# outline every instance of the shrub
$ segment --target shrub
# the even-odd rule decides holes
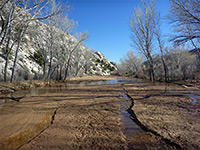
[[[103,70],[107,71],[106,70],[108,69],[106,64],[103,68]]]
[[[93,70],[96,70],[96,68],[97,67],[93,66]]]
[[[42,59],[42,55],[40,51],[39,50],[35,52],[34,51],[34,56],[33,56],[37,63],[38,63],[41,67],[44,63]]]
[[[97,59],[96,62],[99,63],[101,62],[100,59]]]

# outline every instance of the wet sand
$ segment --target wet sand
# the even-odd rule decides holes
[[[0,120],[0,128],[1,134],[0,138],[1,140],[0,149],[14,149],[18,148],[23,149],[127,149],[127,145],[121,124],[120,104],[118,103],[121,92],[118,86],[113,87],[112,85],[104,85],[102,89],[102,86],[76,87],[65,87],[60,91],[28,97],[21,99],[20,102],[14,102],[7,104],[1,109]]]
[[[127,84],[123,86],[134,101],[134,105],[132,108],[139,121],[147,130],[151,130],[156,133],[169,140],[179,145],[183,149],[200,149],[200,90],[194,87],[190,87],[184,88],[183,86],[171,85],[167,85],[159,83],[155,84],[147,82],[143,82],[139,84]]]
[[[168,140],[175,143],[183,149],[198,149],[199,139],[199,100],[193,105],[189,97],[183,95],[189,91],[181,87],[177,88],[175,92],[171,93],[169,89],[164,85],[157,85],[147,82],[135,82],[127,84],[122,82],[117,84],[107,85],[102,85],[74,87],[61,86],[63,82],[54,87],[60,89],[53,91],[51,86],[51,93],[40,94],[36,96],[25,97],[18,102],[11,102],[2,107],[0,115],[0,149],[77,149],[154,149],[177,149],[177,146],[166,145],[164,141]],[[135,133],[133,130],[125,129],[124,123],[127,123],[123,116],[122,104],[128,109],[132,105],[130,98],[134,102],[134,106],[131,108],[134,112],[138,121],[150,131],[146,133],[138,126]],[[87,83],[90,79],[85,80],[81,79],[74,79],[78,83]],[[124,98],[122,92],[126,92],[130,99]],[[192,91],[199,93],[198,89]]]

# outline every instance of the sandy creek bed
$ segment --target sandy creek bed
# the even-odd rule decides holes
[[[182,87],[168,86],[160,84],[155,84],[138,80],[119,80],[91,82],[89,78],[79,87],[75,84],[67,85],[63,83],[57,84],[51,87],[40,88],[30,91],[26,91],[16,94],[18,95],[26,93],[26,96],[18,102],[12,101],[0,101],[5,103],[1,104],[0,113],[0,149],[67,149],[71,150],[76,149],[164,149],[199,149],[200,141],[200,121],[199,96],[198,98],[199,89],[195,89],[190,90]],[[130,120],[130,114],[127,112],[128,108],[130,113],[134,113]],[[188,96],[196,95],[196,97],[190,97]],[[133,103],[134,107],[130,107]],[[74,82],[80,84],[81,82]]]

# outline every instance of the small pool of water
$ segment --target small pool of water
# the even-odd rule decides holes
[[[7,98],[12,97],[29,97],[36,96],[42,94],[49,93],[53,93],[57,92],[66,91],[70,89],[70,88],[77,87],[89,86],[102,85],[115,84],[119,83],[123,83],[126,81],[120,78],[115,80],[97,81],[93,81],[84,83],[72,84],[65,83],[61,84],[57,84],[50,86],[38,88],[34,88],[26,90],[22,90],[14,92],[15,93],[1,94],[1,97],[7,97],[4,99],[0,99],[0,110],[2,109],[4,105],[12,103],[16,103],[16,102],[10,99]]]

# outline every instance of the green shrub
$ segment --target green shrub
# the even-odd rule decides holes
[[[99,63],[101,62],[100,59],[97,59],[96,62]]]
[[[116,68],[112,67],[111,66],[110,71],[114,71],[115,69]]]
[[[101,64],[99,65],[104,69],[102,70],[107,70],[114,71],[116,69],[109,64],[106,64],[103,60],[97,59],[96,62]],[[97,63],[96,66],[98,65]]]
[[[96,70],[96,68],[97,67],[93,66],[93,70]]]
[[[107,71],[106,70],[108,69],[106,65],[103,67],[103,70]]]
[[[114,71],[115,69],[116,68],[112,67],[109,63],[107,67],[110,71]]]
[[[34,51],[34,56],[33,56],[37,63],[41,66],[43,66],[44,62],[43,61],[41,52],[39,50],[35,52]]]

